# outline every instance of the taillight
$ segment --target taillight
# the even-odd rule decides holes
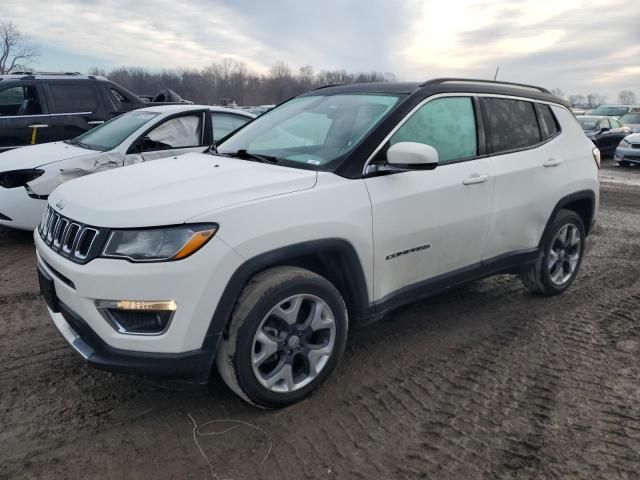
[[[601,154],[599,149],[597,148],[593,148],[592,153],[597,166],[599,170],[601,166]]]

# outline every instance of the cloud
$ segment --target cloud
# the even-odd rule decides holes
[[[186,67],[199,68],[228,57],[244,62],[251,69],[265,71],[277,61],[285,61],[295,68],[311,63],[317,70],[342,68],[354,71],[391,71],[404,80],[421,80],[438,76],[490,77],[499,64],[501,79],[562,88],[566,93],[596,91],[606,93],[612,101],[621,89],[630,88],[640,92],[640,73],[636,64],[640,54],[640,2],[579,0],[410,0],[325,0],[321,2],[238,0],[112,0],[108,2],[73,0],[58,0],[44,4],[35,0],[3,0],[0,4],[0,18],[12,20],[44,46],[44,51],[64,51],[78,63],[85,59],[102,59],[102,66],[133,65],[156,69]]]

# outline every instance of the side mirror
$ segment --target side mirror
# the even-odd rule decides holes
[[[437,167],[439,160],[437,151],[433,146],[415,142],[400,142],[391,146],[387,152],[387,162],[389,166],[407,170],[431,170]]]

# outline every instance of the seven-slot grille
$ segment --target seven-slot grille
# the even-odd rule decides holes
[[[78,263],[85,263],[98,254],[95,249],[99,249],[98,241],[102,236],[100,230],[74,221],[61,215],[51,208],[47,206],[38,229],[40,236],[53,250],[66,257]]]

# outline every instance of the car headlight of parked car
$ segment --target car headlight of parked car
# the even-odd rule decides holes
[[[628,148],[631,146],[629,142],[624,139],[622,139],[619,143],[620,148],[621,147]]]
[[[184,259],[202,248],[216,233],[219,225],[213,224],[193,224],[174,227],[153,228],[134,230],[116,230],[112,231],[101,256],[111,258],[120,258],[135,262],[170,261]]]
[[[0,173],[0,186],[8,189],[26,186],[27,183],[32,181],[43,175],[45,172],[41,169],[21,169],[19,170],[6,171]]]

